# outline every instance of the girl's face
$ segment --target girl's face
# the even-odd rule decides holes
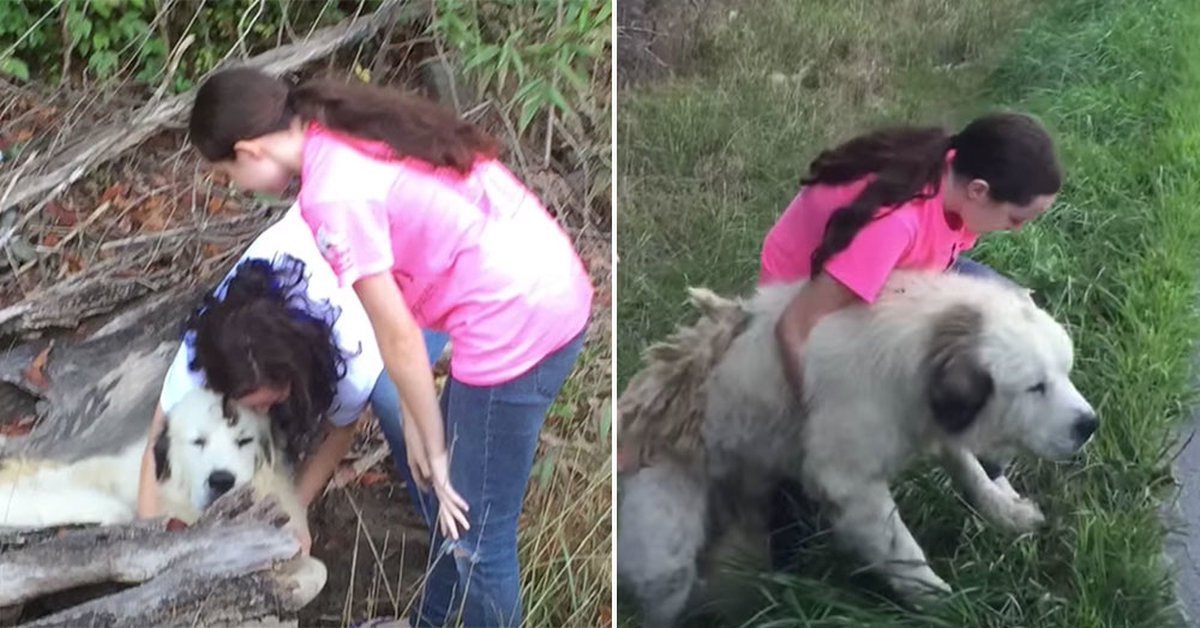
[[[1055,194],[1036,196],[1027,205],[1019,205],[1009,202],[1003,202],[993,199],[989,193],[988,184],[984,181],[977,179],[969,182],[960,190],[954,212],[960,216],[967,229],[976,234],[1017,229],[1041,215],[1051,206],[1056,198]]]
[[[295,175],[301,170],[304,135],[303,128],[298,117],[288,129],[251,139],[239,141],[234,144],[235,159],[215,163],[214,167],[228,176],[239,187],[253,191],[278,196],[282,195]]]
[[[290,394],[290,387],[286,386],[280,387],[265,385],[250,391],[237,399],[238,402],[258,412],[266,414],[272,406],[283,402],[287,400]]]
[[[292,171],[262,152],[254,153],[243,150],[237,150],[235,159],[213,163],[214,168],[228,176],[238,187],[252,191],[279,196],[284,192],[292,178]]]

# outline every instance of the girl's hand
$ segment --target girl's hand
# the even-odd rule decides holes
[[[467,503],[451,486],[449,478],[449,466],[447,452],[443,450],[429,459],[429,465],[433,486],[439,501],[439,511],[438,518],[443,535],[457,540],[459,538],[458,523],[462,526],[463,530],[469,530],[470,526],[465,515],[469,508]]]
[[[804,285],[787,306],[781,316],[775,328],[775,335],[781,355],[784,374],[797,400],[803,400],[803,359],[804,349],[813,328],[827,315],[857,303],[865,303],[860,297],[837,280],[823,273]]]
[[[140,519],[153,518],[161,515],[156,463],[153,449],[159,435],[165,428],[165,414],[157,403],[149,430],[140,470],[139,475],[136,505],[136,516]]]
[[[405,420],[403,424],[403,434],[406,450],[407,461],[413,481],[421,492],[428,492],[430,488],[430,467],[427,452],[418,429],[415,425],[415,421]]]
[[[311,533],[309,529],[307,519],[301,521],[289,522],[288,526],[299,543],[301,555],[306,556],[310,554],[312,542]]]

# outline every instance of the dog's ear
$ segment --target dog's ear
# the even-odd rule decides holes
[[[948,309],[935,322],[927,359],[927,395],[935,422],[949,434],[958,434],[970,427],[994,393],[994,382],[990,374],[980,363],[978,347],[984,317],[978,309],[959,304]]]
[[[239,410],[234,399],[227,395],[222,395],[221,402],[221,406],[222,414],[228,425],[232,427],[237,425],[239,418]]]
[[[168,479],[171,473],[169,458],[168,453],[170,445],[169,429],[164,425],[155,442],[153,448],[153,454],[155,466],[155,474],[156,480],[161,481]]]
[[[259,431],[259,439],[260,455],[258,460],[258,464],[269,468],[274,467],[276,463],[275,456],[276,449],[275,444],[275,432],[268,421],[268,424]]]

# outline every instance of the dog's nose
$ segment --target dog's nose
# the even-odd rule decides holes
[[[219,470],[211,473],[208,478],[208,485],[213,492],[219,495],[226,493],[232,488],[235,482],[235,478],[233,474],[227,471]]]
[[[1076,438],[1080,442],[1084,442],[1093,435],[1098,428],[1099,423],[1098,419],[1094,413],[1087,412],[1080,415],[1076,420],[1073,426],[1073,432]]]

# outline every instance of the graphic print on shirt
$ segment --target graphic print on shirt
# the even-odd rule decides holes
[[[352,269],[352,261],[349,255],[347,240],[343,234],[330,232],[324,224],[318,228],[316,235],[316,241],[321,254],[337,275],[345,274]]]

